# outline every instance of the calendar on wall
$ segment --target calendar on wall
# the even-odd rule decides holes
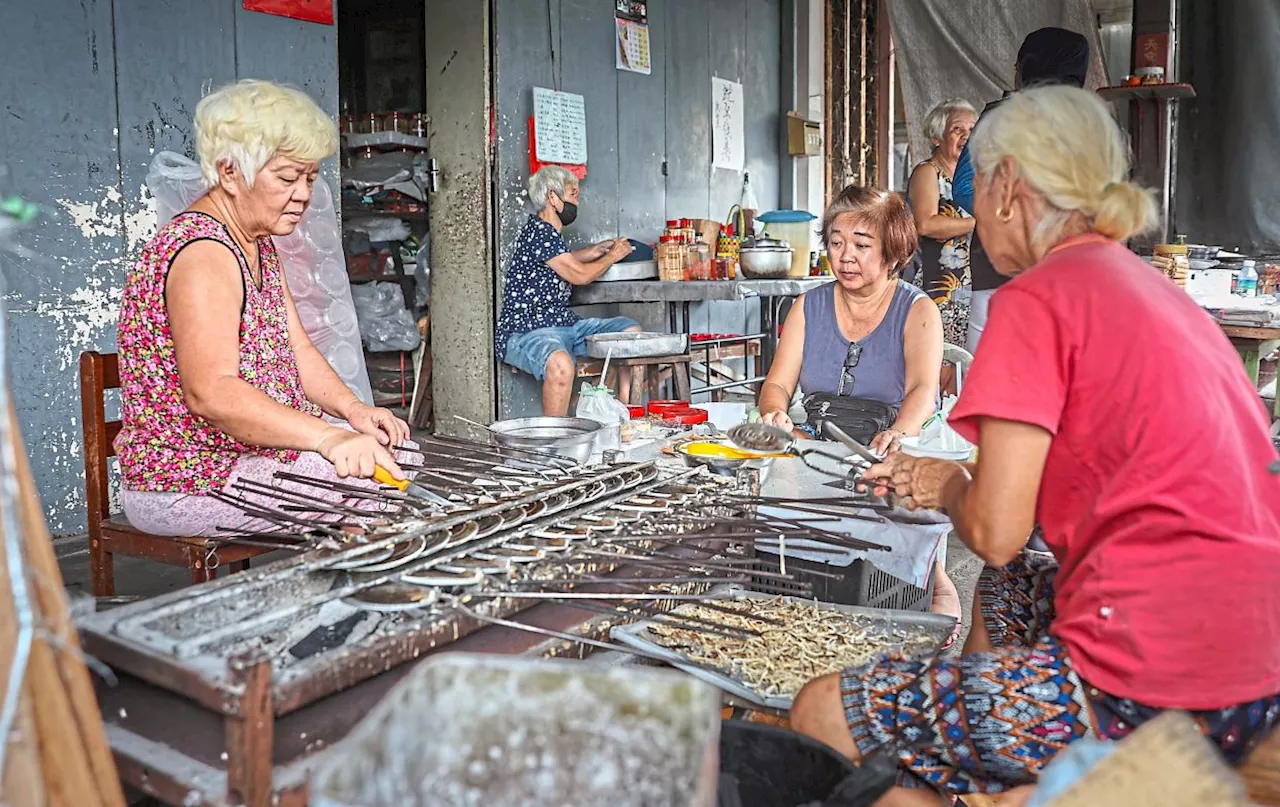
[[[650,75],[652,70],[650,50],[649,29],[648,25],[617,17],[616,22],[616,40],[615,45],[617,69],[646,75]]]
[[[535,87],[533,91],[535,148],[537,161],[547,163],[570,164],[585,164],[587,160],[587,139],[584,98],[580,95]]]

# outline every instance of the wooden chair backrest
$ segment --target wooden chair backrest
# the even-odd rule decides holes
[[[106,421],[104,397],[107,390],[120,388],[120,383],[117,354],[88,351],[80,355],[80,385],[87,506],[90,534],[95,534],[103,521],[110,516],[108,459],[115,455],[113,442],[123,426],[120,420]]]

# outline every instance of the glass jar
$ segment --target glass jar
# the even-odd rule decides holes
[[[711,253],[709,245],[700,239],[694,242],[690,248],[690,279],[704,281],[711,279]]]

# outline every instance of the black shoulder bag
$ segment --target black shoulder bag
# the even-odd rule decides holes
[[[808,421],[820,438],[823,434],[822,425],[826,422],[832,422],[854,440],[867,446],[876,435],[892,426],[897,417],[897,410],[879,401],[842,396],[828,393],[816,393],[806,397],[802,403]]]

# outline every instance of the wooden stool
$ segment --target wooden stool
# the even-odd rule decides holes
[[[113,555],[118,554],[189,567],[194,584],[215,579],[219,565],[226,564],[233,571],[248,570],[250,557],[273,551],[269,549],[234,545],[218,546],[205,537],[158,536],[145,533],[132,526],[123,514],[111,514],[107,462],[115,453],[113,442],[121,429],[121,421],[105,421],[104,392],[120,387],[117,355],[91,351],[80,354],[80,374],[88,531],[91,566],[91,590],[94,597],[109,597],[115,594]],[[209,558],[217,558],[217,563],[210,567]]]
[[[660,398],[661,373],[664,367],[671,367],[676,399],[687,401],[691,400],[689,364],[692,357],[687,353],[675,355],[612,359],[609,368],[616,368],[620,374],[625,369],[630,375],[630,399],[621,403],[637,405],[642,404],[646,387],[651,401]],[[586,359],[578,361],[577,378],[599,378],[603,367],[603,360]]]

